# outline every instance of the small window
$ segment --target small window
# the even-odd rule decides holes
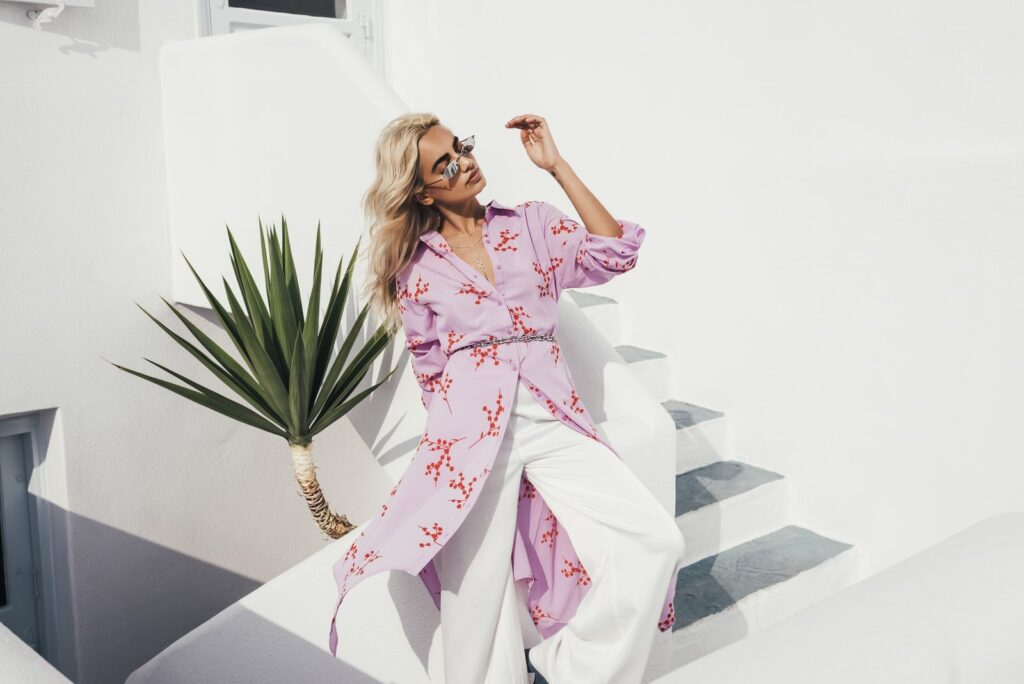
[[[326,22],[337,26],[347,35],[355,46],[372,64],[376,72],[384,79],[383,50],[373,24],[379,22],[381,9],[379,0],[227,0],[198,0],[199,36],[212,36],[272,27],[319,22]]]
[[[345,10],[346,0],[228,0],[231,7],[320,17],[337,18],[346,18]]]

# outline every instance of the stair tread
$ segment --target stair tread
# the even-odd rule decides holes
[[[731,548],[680,569],[674,601],[677,617],[672,631],[682,629],[708,616],[722,611],[752,593],[792,578],[851,548],[852,544],[841,542],[796,525],[787,525],[775,531]]]
[[[619,302],[609,297],[588,292],[572,290],[570,288],[567,292],[575,303],[582,308],[599,305],[610,304],[615,304]]]
[[[676,475],[676,508],[675,513],[677,517],[684,514],[751,490],[766,483],[784,478],[781,474],[740,461],[726,460],[711,463]]]
[[[616,351],[629,363],[657,358],[667,358],[664,353],[654,350],[627,344],[615,345]]]
[[[691,427],[699,423],[723,417],[725,413],[679,400],[671,399],[660,402],[673,419],[678,430]]]

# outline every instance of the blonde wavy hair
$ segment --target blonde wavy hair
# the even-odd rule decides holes
[[[392,120],[383,128],[376,143],[375,156],[376,174],[362,201],[362,210],[368,222],[370,238],[367,281],[364,293],[379,321],[395,332],[401,325],[397,304],[396,276],[414,255],[421,235],[440,226],[443,219],[437,209],[422,205],[414,199],[414,195],[427,189],[419,171],[419,139],[433,126],[441,123],[439,117],[429,112],[405,113]]]

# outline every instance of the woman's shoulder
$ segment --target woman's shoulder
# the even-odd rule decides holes
[[[507,205],[494,200],[488,203],[495,217],[516,218],[527,218],[531,223],[535,217],[542,217],[551,212],[558,211],[553,205],[543,200],[529,199],[511,205]]]
[[[533,224],[545,225],[555,218],[559,218],[567,216],[560,208],[549,202],[542,200],[528,200],[516,206],[522,215],[526,215]]]
[[[434,302],[436,293],[432,291],[432,283],[440,278],[443,258],[435,252],[422,240],[418,240],[418,244],[415,249],[412,256],[396,274],[395,279],[397,292],[400,299],[411,299],[415,302],[421,304],[430,304]]]

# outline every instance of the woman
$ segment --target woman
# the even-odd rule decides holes
[[[556,178],[583,219],[583,226],[546,202],[527,202],[513,207],[476,201],[486,182],[472,151],[474,136],[461,139],[431,114],[411,113],[393,120],[382,132],[376,150],[377,176],[363,203],[372,221],[371,298],[384,317],[403,328],[428,422],[416,453],[377,515],[333,568],[340,595],[329,635],[332,655],[337,649],[336,611],[348,590],[374,572],[398,569],[420,576],[440,610],[446,684],[522,684],[530,681],[523,649],[529,641],[528,664],[551,684],[639,682],[657,629],[670,630],[675,617],[672,600],[684,545],[676,522],[617,456],[581,403],[555,337],[558,299],[562,289],[600,284],[634,267],[645,229],[612,217],[561,158],[544,118],[533,115],[514,116],[505,127],[518,130],[529,160]]]

